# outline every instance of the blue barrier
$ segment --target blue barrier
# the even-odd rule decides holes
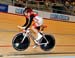
[[[51,15],[50,13],[50,18],[52,19],[63,20],[69,20],[69,16],[67,16],[63,14],[52,13]]]
[[[15,8],[15,12],[16,14],[20,14],[23,15],[23,13],[24,9],[22,8]]]
[[[8,12],[8,5],[2,4],[0,4],[0,12]]]

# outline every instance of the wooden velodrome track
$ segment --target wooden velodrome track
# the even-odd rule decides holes
[[[18,30],[17,25],[21,25],[22,26],[25,22],[25,17],[11,14],[3,13],[0,12],[0,54],[5,55],[20,54],[28,54],[26,55],[31,54],[43,54],[58,55],[75,55],[75,23],[70,22],[56,21],[52,20],[44,19],[44,25],[45,23],[48,27],[44,30],[45,33],[53,35],[56,41],[56,42],[55,46],[52,50],[48,51],[47,52],[42,50],[38,47],[35,49],[32,48],[33,44],[34,45],[32,41],[31,40],[31,45],[30,46],[27,50],[23,51],[19,52],[21,51],[15,51],[17,50],[13,49],[12,44],[12,39],[14,35],[18,33],[19,29]]]

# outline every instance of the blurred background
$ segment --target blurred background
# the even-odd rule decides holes
[[[0,3],[5,4],[11,5],[19,7],[23,7],[23,8],[28,6],[29,7],[33,8],[34,9],[45,11],[52,12],[53,13],[57,13],[71,15],[75,15],[75,0],[0,0]]]

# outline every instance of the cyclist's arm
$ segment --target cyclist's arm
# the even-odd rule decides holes
[[[28,23],[25,29],[25,30],[30,27],[30,26],[32,22],[34,20],[30,18]]]
[[[30,19],[26,18],[26,22],[22,27],[28,26],[27,25],[29,20]]]

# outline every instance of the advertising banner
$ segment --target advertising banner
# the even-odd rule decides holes
[[[18,14],[23,15],[24,8],[17,8],[19,7],[15,8],[15,13]]]
[[[13,6],[9,6],[8,9],[8,13],[11,13],[18,14],[22,15],[23,13],[24,8],[17,7]]]
[[[74,18],[74,16],[61,14],[56,13],[52,13],[43,11],[34,10],[32,10],[40,16],[44,18],[57,20],[72,21],[75,21]],[[9,5],[7,11],[8,9],[8,13],[19,14],[19,15],[23,15],[23,12],[24,8],[12,6]],[[0,6],[0,8],[1,8],[1,7]]]
[[[25,8],[18,7],[12,6],[9,5],[8,9],[8,13],[18,14],[23,15],[23,11]],[[48,18],[49,20],[50,16],[49,17],[50,13],[48,12],[42,11],[34,10],[32,10],[40,16],[44,18]]]
[[[68,21],[69,20],[69,16],[63,14],[51,13],[50,16],[51,19],[61,20],[65,20]]]
[[[0,4],[0,12],[8,12],[8,5],[2,4]]]
[[[13,6],[8,6],[8,13],[14,13],[15,15],[15,7]]]

